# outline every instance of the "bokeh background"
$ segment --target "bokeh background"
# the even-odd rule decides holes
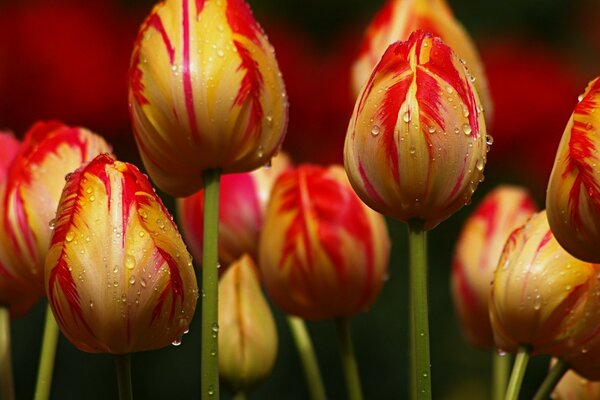
[[[600,3],[595,0],[506,0],[502,2],[463,0],[448,0],[458,19],[463,23],[477,43],[484,62],[495,105],[495,121],[488,129],[495,139],[486,169],[486,179],[474,195],[474,204],[498,183],[510,182],[528,186],[541,206],[544,202],[545,189],[558,142],[578,97],[588,81],[600,74]],[[146,0],[6,0],[0,1],[0,129],[9,129],[19,136],[38,119],[58,118],[71,125],[83,125],[107,137],[119,158],[140,164],[130,128],[127,109],[126,80],[129,57],[137,29],[154,2]],[[384,0],[248,0],[273,43],[285,79],[290,102],[289,132],[284,147],[297,162],[328,163],[341,162],[343,139],[354,101],[349,90],[349,69],[366,25]],[[406,227],[388,220],[393,246],[389,279],[373,309],[352,319],[356,350],[366,399],[407,399],[408,352],[407,263]],[[453,311],[449,288],[449,275],[454,243],[471,206],[453,216],[430,234],[430,307],[433,392],[436,399],[488,399],[491,355],[468,347],[462,338]],[[195,319],[181,346],[133,355],[134,393],[138,399],[199,399],[199,318]],[[113,361],[111,356],[81,353],[61,337],[57,354],[52,399],[115,399],[117,394]],[[42,301],[31,313],[13,323],[13,363],[18,399],[29,399],[33,395],[45,305]],[[276,310],[280,341],[278,358],[272,377],[248,396],[252,399],[307,399],[303,374],[284,319]],[[330,399],[346,398],[333,322],[309,322]],[[530,398],[547,370],[547,358],[534,358],[526,376],[522,398]],[[230,398],[225,389],[221,398]]]

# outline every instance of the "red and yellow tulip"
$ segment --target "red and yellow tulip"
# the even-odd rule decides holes
[[[453,51],[439,39],[420,31],[411,35],[408,41],[395,43],[388,48],[358,98],[348,129],[344,151],[345,167],[353,187],[364,202],[377,211],[405,222],[414,219],[423,220],[425,229],[430,230],[467,203],[483,176],[487,150],[485,124],[480,103],[469,74]]]
[[[171,217],[145,176],[133,165],[116,161],[107,155],[100,155],[71,175],[67,181],[58,208],[55,228],[45,266],[45,286],[55,318],[65,336],[78,348],[84,351],[122,354],[159,348],[178,340],[188,328],[196,306],[198,291],[190,255]]]
[[[600,306],[600,291],[599,266],[578,260],[565,251],[555,239],[549,227],[545,211],[534,215],[524,226],[515,230],[507,241],[494,276],[489,306],[491,323],[497,348],[514,353],[520,345],[529,345],[533,354],[550,354],[561,358],[574,347],[586,341],[597,329],[599,321],[597,310]]]
[[[546,204],[550,226],[558,242],[568,251],[576,257],[589,262],[600,263],[600,155],[598,151],[600,147],[600,79],[597,78],[588,84],[567,125],[559,146],[547,191]]]
[[[486,111],[486,120],[490,122],[492,103],[483,66],[473,42],[461,24],[455,19],[451,10],[444,0],[388,0],[372,21],[366,32],[359,55],[354,64],[352,73],[354,93],[359,93],[388,46],[394,42],[407,40],[412,32],[419,30],[427,31],[440,38],[457,53],[464,62],[472,74],[472,80]]]
[[[259,236],[261,231],[266,207],[274,181],[284,171],[290,167],[289,159],[285,154],[281,153],[272,159],[270,168],[261,168],[249,173],[231,174],[224,175],[221,179],[220,188],[219,227],[219,260],[222,265],[228,265],[246,253],[255,258],[257,257]],[[178,220],[191,252],[198,263],[202,258],[203,232],[204,189],[191,196],[177,200]]]
[[[39,294],[29,290],[28,282],[23,280],[11,260],[5,247],[11,244],[6,242],[7,236],[4,232],[4,226],[0,225],[0,232],[3,232],[0,244],[0,304],[9,307],[11,315],[14,318],[24,314],[38,298]],[[6,185],[7,171],[11,163],[14,159],[20,148],[20,143],[11,133],[5,132],[0,132],[0,199],[3,198],[4,189]],[[0,213],[3,213],[2,209],[4,203],[0,201]]]
[[[537,210],[527,190],[513,186],[500,186],[488,194],[465,223],[457,244],[453,262],[451,285],[454,303],[461,323],[463,334],[472,345],[482,348],[491,348],[495,345],[489,318],[488,306],[490,285],[504,245],[507,239],[514,229],[524,224],[529,217]]]
[[[278,343],[276,326],[269,306],[262,292],[259,280],[259,272],[251,258],[246,254],[231,264],[223,275],[219,284],[220,299],[219,304],[219,372],[221,377],[230,387],[233,393],[246,392],[261,381],[268,377],[274,365],[276,359]]]
[[[21,147],[8,171],[5,191],[2,198],[2,213],[0,220],[8,244],[4,247],[8,254],[20,279],[28,283],[30,291],[42,298],[45,294],[43,279],[44,275],[43,269],[53,227],[56,210],[65,182],[65,176],[99,154],[112,151],[110,146],[99,136],[84,128],[67,126],[57,121],[38,122],[26,133]]]
[[[263,284],[275,304],[285,312],[309,319],[322,319],[351,316],[369,307],[376,299],[386,275],[390,245],[384,218],[364,205],[352,190],[343,170],[339,165],[326,168],[308,165],[304,165],[281,174],[273,188],[271,199],[267,208],[259,249],[259,263]]]
[[[208,169],[219,169],[226,173],[247,172],[266,164],[281,146],[287,125],[287,97],[272,47],[244,0],[207,1],[203,0],[164,0],[156,6],[141,27],[133,52],[129,77],[129,101],[135,136],[146,169],[158,187],[173,196],[185,196],[193,193],[203,186],[202,173]]]

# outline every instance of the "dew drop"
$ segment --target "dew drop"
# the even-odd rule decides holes
[[[89,305],[90,309],[94,308],[94,302],[91,300],[90,299]]]
[[[175,339],[172,343],[173,346],[177,346],[176,347],[181,345],[182,341],[181,339]]]
[[[125,265],[127,269],[131,270],[135,268],[136,262],[135,257],[129,254],[128,253],[125,257]]]
[[[416,153],[416,149],[415,146],[411,146],[409,149],[410,154],[414,157]]]
[[[580,94],[577,98],[578,102],[579,102],[583,99],[584,95],[582,94]]]
[[[85,191],[86,191],[87,194],[91,194],[92,192],[92,188],[88,186]]]
[[[486,142],[487,146],[492,146],[494,142],[494,138],[490,135],[486,135]]]
[[[410,112],[409,113],[408,111],[403,114],[402,118],[405,123],[409,123],[411,121],[411,117]]]
[[[431,126],[428,128],[428,132],[431,134],[435,133],[436,131],[436,130],[435,126]]]
[[[67,242],[71,242],[74,238],[75,237],[75,233],[72,231],[70,231],[66,234],[65,239]]]
[[[208,394],[209,396],[213,396],[215,393],[215,391],[212,385],[210,386],[209,386],[208,390]]]
[[[220,57],[224,57],[224,51],[222,49],[218,49],[220,50],[217,50],[217,55]]]
[[[450,94],[454,93],[454,89],[450,86],[447,86],[446,89],[447,93]]]
[[[147,284],[146,280],[142,277],[140,280],[140,285],[143,289],[144,288],[148,285]]]
[[[135,275],[131,275],[130,280],[129,278],[129,283],[132,285],[134,285],[136,280]]]
[[[56,223],[56,219],[52,219],[52,221],[51,219],[48,226],[50,230],[54,230],[55,228]]]
[[[371,135],[374,137],[378,136],[380,134],[381,130],[379,126],[377,125],[373,125],[371,129]]]
[[[482,171],[483,171],[485,164],[485,162],[483,158],[481,158],[477,160],[476,165],[476,169],[481,172]]]
[[[472,129],[470,125],[466,123],[464,125],[463,123],[462,129],[465,135],[468,136],[472,133]]]

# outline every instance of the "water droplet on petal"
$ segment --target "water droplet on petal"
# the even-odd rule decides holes
[[[49,226],[48,224],[50,230],[54,230],[55,228],[56,223],[56,219],[52,219],[51,221],[50,219]]]
[[[182,341],[181,339],[175,339],[172,343],[173,346],[177,346],[176,347],[181,345]]]
[[[74,239],[75,235],[76,234],[72,231],[70,231],[66,234],[65,238],[66,242],[70,242]]]
[[[464,125],[463,123],[462,129],[465,135],[468,136],[472,133],[472,129],[470,125],[466,123]]]
[[[409,149],[410,154],[414,157],[416,153],[416,149],[415,146],[411,146]]]
[[[409,123],[411,120],[411,116],[409,111],[407,111],[403,114],[402,118],[405,123]]]
[[[371,135],[375,137],[379,135],[381,131],[380,127],[377,125],[373,125],[371,129]]]

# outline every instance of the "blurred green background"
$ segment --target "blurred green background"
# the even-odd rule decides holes
[[[486,171],[486,180],[475,193],[474,204],[499,182],[520,183],[530,188],[541,206],[555,148],[579,93],[583,91],[586,82],[600,73],[600,8],[596,1],[507,0],[502,2],[462,0],[448,2],[481,49],[497,105],[496,121],[489,131],[496,138]],[[58,117],[71,124],[83,124],[105,135],[114,145],[119,158],[139,163],[126,115],[125,74],[134,34],[153,3],[145,0],[93,2],[61,1],[5,1],[0,1],[0,126],[20,134],[38,118]],[[365,26],[384,1],[334,0],[249,0],[252,8],[288,65],[298,64],[298,70],[283,71],[291,96],[290,144],[285,146],[298,162],[329,162],[341,158],[340,139],[344,137],[349,108],[343,100],[338,108],[327,108],[338,101],[339,92],[320,84],[311,95],[321,94],[323,104],[316,110],[306,106],[316,99],[292,95],[293,88],[310,85],[315,76],[301,71],[306,61],[317,71],[326,67],[344,77]],[[389,278],[373,308],[351,320],[365,399],[407,399],[408,352],[407,263],[406,227],[398,222],[388,221],[393,244]],[[468,347],[460,335],[449,292],[449,275],[454,244],[463,222],[474,206],[467,206],[429,234],[430,276],[430,312],[433,392],[436,399],[485,399],[489,397],[491,355]],[[137,399],[199,399],[199,318],[195,319],[181,346],[133,355],[133,386]],[[113,361],[111,356],[81,353],[61,337],[58,345],[52,399],[115,399],[117,391]],[[33,395],[45,306],[44,301],[12,326],[14,367],[18,399],[29,399]],[[249,395],[250,399],[308,399],[303,374],[282,313],[275,311],[279,330],[279,355],[271,378]],[[334,322],[308,322],[330,399],[346,399]],[[534,358],[525,378],[522,398],[531,398],[547,369],[547,358]],[[324,143],[330,154],[315,154],[316,143]],[[302,125],[304,119],[312,120],[312,125]],[[221,398],[230,398],[225,389]],[[49,82],[60,83],[56,89]],[[95,79],[102,87],[93,86]]]

